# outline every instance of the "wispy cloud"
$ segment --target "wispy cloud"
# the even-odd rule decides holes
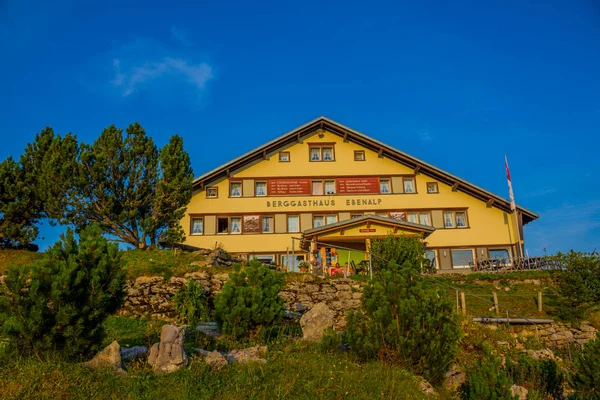
[[[174,26],[171,29],[171,36],[177,41],[183,45],[187,47],[193,46],[193,44],[189,39],[186,33],[178,28]]]
[[[433,140],[433,136],[431,135],[429,131],[424,131],[420,133],[419,134],[419,138],[423,141],[431,141]]]
[[[205,63],[193,64],[182,58],[177,58],[165,57],[159,61],[153,62],[146,62],[140,65],[132,65],[126,68],[121,59],[113,59],[114,77],[111,83],[121,90],[124,97],[128,96],[144,85],[152,81],[168,77],[181,79],[190,84],[199,91],[204,90],[206,84],[213,76],[212,70],[211,66]]]
[[[556,193],[559,190],[556,188],[546,188],[548,189],[544,189],[527,193],[525,193],[521,196],[524,198],[530,198],[546,196],[550,194]]]

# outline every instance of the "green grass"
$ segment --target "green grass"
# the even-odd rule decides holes
[[[266,363],[233,364],[215,372],[207,366],[200,357],[192,356],[188,366],[173,374],[165,375],[156,375],[143,360],[134,362],[127,367],[127,375],[123,377],[108,371],[92,371],[80,365],[55,359],[7,357],[0,363],[0,398],[5,399],[40,399],[44,398],[87,399],[163,399],[167,398],[192,399],[368,399],[376,398],[413,399],[423,398],[415,378],[405,370],[378,362],[362,364],[356,363],[344,353],[324,353],[319,350],[318,345],[290,339],[280,339],[270,345]],[[121,343],[143,344],[148,340],[158,340],[158,332],[152,327],[161,325],[155,321],[137,320],[120,317],[111,317],[105,324],[109,334],[105,342],[110,342],[113,337],[119,337]],[[250,344],[229,342],[229,346],[244,347]]]
[[[42,258],[44,253],[35,252],[24,250],[0,249],[0,275],[6,273],[11,265],[21,266],[25,265],[30,264],[39,259]]]

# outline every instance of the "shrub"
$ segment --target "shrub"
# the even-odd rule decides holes
[[[490,345],[484,342],[484,357],[478,360],[475,365],[467,370],[467,379],[461,387],[461,398],[469,400],[512,400],[518,398],[512,395],[511,388],[513,382],[508,371],[501,366],[501,359],[493,354]]]
[[[572,387],[576,392],[573,398],[580,399],[600,399],[600,333],[596,338],[587,342],[584,346],[582,351],[577,355],[574,361],[574,371],[569,380]]]
[[[280,322],[283,316],[283,300],[278,294],[284,282],[282,275],[262,265],[257,260],[251,260],[248,267],[242,272],[239,265],[235,265],[235,272],[229,274],[230,278],[215,299],[215,311],[216,321],[223,333],[231,334],[234,338],[238,338],[261,326],[267,326]]]
[[[322,339],[319,344],[321,350],[325,353],[330,353],[339,351],[340,346],[343,344],[343,340],[342,333],[338,332],[331,328],[326,328],[323,333]]]
[[[13,341],[18,349],[25,352],[34,351],[57,350],[62,352],[67,356],[74,356],[96,350],[100,345],[104,333],[102,324],[106,317],[121,306],[124,295],[124,273],[120,266],[121,255],[116,244],[109,243],[102,235],[101,229],[95,224],[82,230],[77,241],[71,228],[62,236],[60,240],[50,248],[42,260],[33,265],[19,268],[11,267],[5,280],[6,290],[0,297],[0,332]]]
[[[564,382],[564,375],[559,369],[555,360],[544,360],[534,359],[525,354],[519,354],[516,363],[507,358],[506,363],[506,368],[513,380],[515,384],[544,392],[546,395],[550,395],[554,398],[562,398],[562,386]]]
[[[557,257],[561,264],[565,266],[565,270],[557,274],[556,280],[559,286],[560,298],[559,317],[568,320],[579,320],[585,317],[591,309],[600,303],[600,254],[595,253],[588,254],[572,251],[565,254],[557,253]]]
[[[193,280],[189,280],[185,286],[183,286],[173,298],[173,308],[182,322],[188,324],[197,324],[197,323],[211,320],[211,311],[209,305],[208,299],[202,286]]]
[[[424,272],[429,269],[430,261],[424,257],[425,246],[418,238],[402,235],[396,238],[392,233],[384,238],[376,238],[371,241],[370,251],[372,255],[372,267],[374,273],[378,273],[387,267],[388,263],[392,261],[402,268],[410,268],[414,271],[419,273]]]
[[[453,304],[442,294],[424,290],[421,278],[413,272],[412,268],[402,268],[392,262],[364,288],[361,300],[361,309],[356,312],[350,311],[347,318],[347,332],[346,336],[350,351],[361,359],[366,360],[378,358],[392,362],[410,370],[433,383],[440,383],[454,357],[460,335],[460,329],[453,313]]]

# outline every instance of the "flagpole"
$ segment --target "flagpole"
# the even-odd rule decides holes
[[[519,220],[516,205],[514,194],[512,186],[512,182],[510,173],[506,154],[504,154],[505,166],[507,177],[509,192],[511,209],[514,215],[515,219],[515,223],[518,241],[518,244],[517,248],[519,257],[524,257],[523,250],[521,243],[521,236],[519,224]]]

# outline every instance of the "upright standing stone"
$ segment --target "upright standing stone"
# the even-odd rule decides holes
[[[173,325],[164,325],[162,328],[160,342],[153,345],[150,351],[148,362],[155,371],[169,373],[178,370],[181,366],[186,365],[188,360],[183,347],[185,334],[184,330]]]

